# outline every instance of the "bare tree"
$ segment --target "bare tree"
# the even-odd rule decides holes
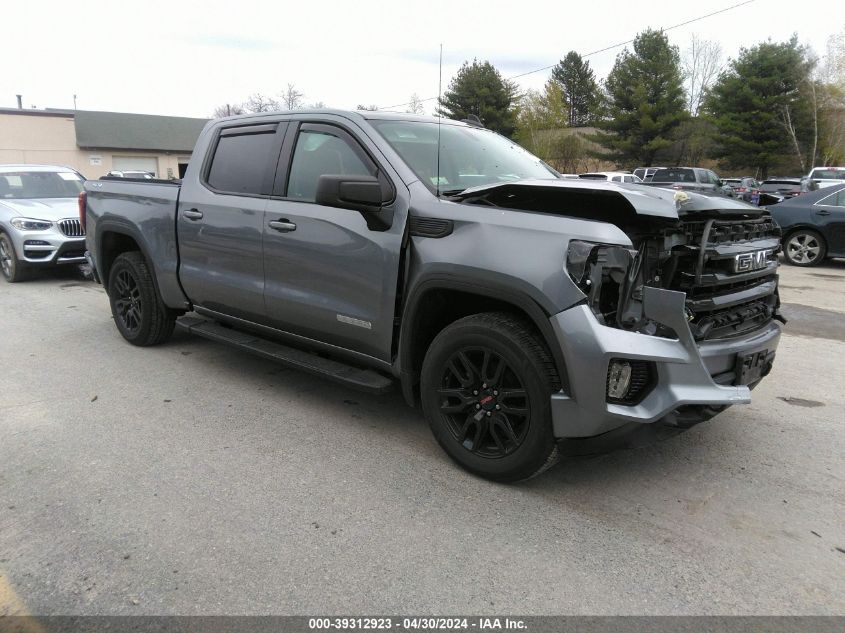
[[[286,90],[282,92],[281,97],[284,108],[288,110],[295,110],[301,108],[303,104],[304,93],[296,89],[295,84],[288,82]]]
[[[362,104],[358,104],[356,108],[356,110],[370,111],[376,111],[379,109],[377,105],[373,104],[367,105]]]
[[[214,118],[219,118],[236,115],[244,114],[245,111],[242,105],[234,103],[226,103],[214,109],[212,116]]]
[[[723,69],[723,54],[721,46],[717,41],[703,40],[694,34],[690,45],[684,52],[681,63],[685,79],[688,111],[694,116],[698,115],[706,93]]]
[[[246,113],[256,113],[273,111],[282,109],[280,103],[271,97],[258,93],[254,93],[243,103],[243,107]]]
[[[311,104],[308,107],[312,109],[323,109],[327,108],[327,105],[322,101],[318,101]]]
[[[422,100],[417,93],[413,93],[410,98],[406,112],[408,113],[420,115],[425,113],[425,108],[423,104]]]

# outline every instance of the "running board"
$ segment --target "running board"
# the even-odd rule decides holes
[[[190,316],[177,319],[176,324],[179,328],[193,334],[212,340],[228,344],[258,356],[364,391],[380,395],[390,390],[393,383],[391,379],[373,370],[354,367],[332,359],[324,358],[312,353],[280,344],[249,333],[225,327],[214,321]]]

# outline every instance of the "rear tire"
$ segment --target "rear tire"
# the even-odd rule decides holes
[[[558,448],[552,431],[550,395],[561,387],[552,358],[540,337],[528,322],[507,313],[483,313],[463,318],[446,327],[435,337],[424,359],[421,375],[421,396],[422,406],[435,438],[451,458],[468,471],[493,481],[514,482],[531,478],[551,467],[558,460]]]
[[[787,235],[783,242],[783,251],[785,260],[790,264],[802,267],[807,267],[819,265],[824,261],[827,249],[826,243],[822,235],[812,229],[797,229]]]
[[[10,238],[4,233],[0,233],[0,269],[4,278],[10,283],[16,283],[25,280],[29,275],[29,271],[17,256]]]
[[[176,313],[164,306],[155,286],[149,267],[140,252],[133,251],[120,254],[112,265],[109,275],[108,292],[114,321],[122,336],[133,345],[142,346],[156,345],[165,342],[171,335],[175,325]]]

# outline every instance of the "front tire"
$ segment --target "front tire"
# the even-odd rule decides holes
[[[435,438],[451,458],[468,471],[491,480],[503,482],[515,482],[536,476],[557,462],[558,454],[557,445],[552,432],[550,396],[561,387],[552,358],[540,337],[528,322],[506,313],[484,313],[463,318],[449,325],[436,336],[424,359],[421,375],[421,396],[422,406]]]
[[[785,260],[790,264],[802,267],[807,267],[819,265],[824,261],[826,255],[827,247],[825,240],[818,232],[808,229],[799,229],[790,233],[783,242],[783,251]]]
[[[129,343],[139,346],[149,346],[162,343],[170,337],[174,329],[176,316],[174,312],[165,307],[158,294],[148,265],[140,252],[134,251],[120,254],[112,265],[109,275],[108,292],[114,321],[121,334]]]
[[[27,278],[29,270],[24,265],[17,256],[13,245],[9,236],[4,233],[0,233],[0,270],[8,283],[16,283],[22,281]]]

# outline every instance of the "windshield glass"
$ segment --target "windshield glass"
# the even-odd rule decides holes
[[[456,193],[470,187],[522,179],[557,179],[556,173],[534,156],[509,139],[486,129],[428,122],[374,120],[370,122],[427,187],[434,193]],[[439,180],[437,150],[438,128],[440,126],[440,139]]]
[[[692,169],[682,169],[660,169],[655,172],[652,178],[652,182],[696,182],[695,174]]]
[[[83,189],[83,181],[78,174],[72,172],[23,171],[0,173],[0,199],[76,198]]]
[[[845,180],[845,169],[815,169],[811,172],[810,179],[826,179]]]

